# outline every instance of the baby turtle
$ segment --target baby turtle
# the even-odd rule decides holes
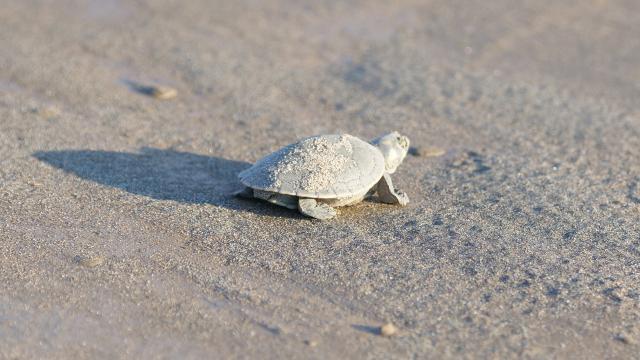
[[[383,203],[405,205],[410,201],[405,193],[394,188],[390,175],[394,173],[407,154],[409,147],[409,139],[395,131],[375,139],[369,143],[348,134],[313,136],[287,146],[261,159],[252,166],[239,174],[239,179],[247,187],[235,194],[241,197],[262,199],[277,205],[298,210],[304,215],[323,220],[333,218],[336,214],[334,207],[352,205],[375,193]]]

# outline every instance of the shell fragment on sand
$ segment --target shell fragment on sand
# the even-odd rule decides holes
[[[149,94],[155,98],[163,100],[166,100],[174,98],[177,96],[177,90],[173,88],[161,86],[152,86],[150,87],[149,88]]]
[[[423,147],[412,146],[409,150],[409,154],[413,156],[420,157],[438,157],[443,155],[446,153],[445,150],[437,148],[433,148]]]
[[[167,100],[175,98],[178,94],[177,90],[173,88],[167,86],[155,85],[149,85],[143,84],[133,81],[128,81],[128,80],[124,82],[129,86],[129,88],[134,91],[157,99],[163,100]]]
[[[388,323],[386,324],[381,326],[379,330],[379,334],[382,336],[386,337],[390,337],[396,335],[398,332],[398,328],[394,325],[392,323]]]

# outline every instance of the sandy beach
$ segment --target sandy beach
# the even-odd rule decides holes
[[[379,358],[528,358],[632,359],[640,354],[640,3],[634,0],[344,1],[6,0],[0,9],[0,359],[24,359]],[[337,218],[327,221],[310,220],[296,211],[231,196],[241,185],[236,175],[266,154],[308,135],[340,133],[371,139],[394,129],[410,137],[412,145],[438,156],[408,156],[393,178],[412,200],[405,208],[368,201],[340,210]],[[380,336],[379,326],[392,322],[398,330],[393,336]]]

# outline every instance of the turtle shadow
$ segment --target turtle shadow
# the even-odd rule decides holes
[[[159,200],[168,200],[191,204],[210,204],[234,210],[247,211],[262,215],[282,217],[301,217],[298,213],[263,202],[238,198],[232,194],[243,187],[236,174],[252,165],[246,162],[171,150],[143,147],[138,153],[92,150],[76,150],[44,151],[32,153],[36,159],[84,179],[131,193]]]

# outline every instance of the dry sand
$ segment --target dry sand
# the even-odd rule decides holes
[[[500,0],[482,1],[237,1],[101,0],[63,1],[7,0],[0,9],[0,358],[425,358],[631,358],[640,352],[640,36],[640,4],[637,0],[605,1]],[[237,173],[265,154],[307,135],[343,132],[369,139],[391,130],[407,133],[414,145],[446,151],[442,157],[408,157],[393,179],[413,200],[404,208],[368,202],[342,211],[336,220],[321,223],[266,203],[239,200],[228,195],[239,188]],[[177,97],[163,101],[138,90],[152,84],[177,89]],[[390,321],[399,329],[394,337],[379,336],[379,327]]]

